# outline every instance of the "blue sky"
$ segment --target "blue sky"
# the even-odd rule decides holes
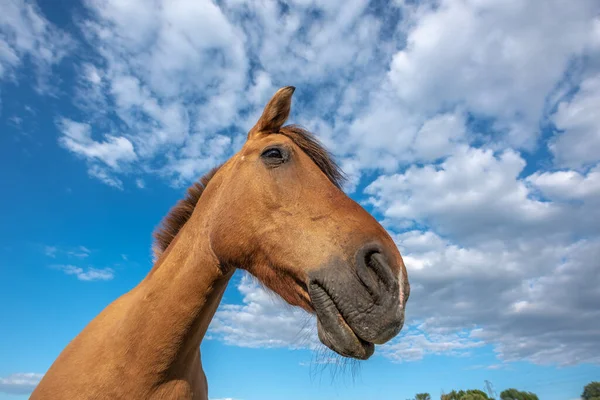
[[[523,0],[467,0],[371,2],[332,1],[323,6],[307,0],[285,3],[237,1],[43,1],[6,0],[0,18],[0,181],[2,185],[0,245],[0,400],[24,398],[67,343],[107,304],[136,285],[151,268],[151,232],[192,181],[236,152],[265,103],[279,86],[296,85],[291,121],[311,128],[335,155],[350,178],[346,191],[379,219],[393,235],[404,257],[412,285],[405,330],[364,363],[341,366],[318,346],[313,321],[300,311],[287,308],[240,272],[232,279],[202,348],[211,399],[405,399],[427,390],[436,399],[443,390],[481,388],[490,380],[497,392],[509,387],[534,391],[544,400],[576,400],[587,382],[600,379],[600,264],[600,50],[600,7],[595,0],[530,2]]]

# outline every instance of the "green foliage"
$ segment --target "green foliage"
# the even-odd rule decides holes
[[[512,388],[502,391],[499,398],[502,400],[539,400],[537,395],[531,392],[520,391],[516,389]]]
[[[461,397],[461,400],[487,400],[488,398],[486,395],[485,397],[480,394],[476,393],[468,393]]]
[[[461,397],[464,396],[465,392],[461,390],[461,391],[458,392],[454,390],[453,391],[447,394],[445,394],[441,396],[441,400],[461,400]]]
[[[474,390],[467,390],[466,392],[466,396],[476,396],[472,399],[477,400],[481,399],[485,400],[489,400],[489,398],[487,394],[480,390],[476,389]],[[466,399],[466,397],[463,397],[463,399]]]
[[[457,392],[454,389],[451,393],[445,394],[441,396],[441,400],[491,400],[486,393],[480,390],[474,389],[476,390],[469,390],[465,391],[461,390]]]
[[[416,400],[431,400],[431,397],[429,393],[418,393],[420,394],[416,394],[415,399]]]
[[[600,382],[596,381],[592,382],[591,382],[584,387],[584,390],[581,396],[582,400],[600,400]]]

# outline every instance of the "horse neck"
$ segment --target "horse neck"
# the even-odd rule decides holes
[[[196,362],[200,344],[216,311],[229,280],[234,270],[223,271],[211,250],[207,234],[197,227],[203,226],[201,215],[194,213],[165,252],[156,263],[151,271],[135,290],[138,295],[137,307],[143,317],[143,322],[137,326],[144,328],[144,332],[135,332],[136,339],[143,340],[147,351],[156,353],[154,363],[161,371],[175,374],[187,371],[190,362]]]

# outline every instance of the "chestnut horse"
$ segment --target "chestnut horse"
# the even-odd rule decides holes
[[[341,190],[342,174],[328,153],[311,134],[295,126],[283,126],[289,114],[294,87],[285,87],[278,90],[268,104],[239,152],[188,189],[187,196],[172,209],[155,234],[155,263],[148,275],[133,289],[110,304],[77,335],[60,354],[32,394],[31,399],[208,399],[207,382],[201,364],[200,345],[235,268],[245,269],[287,302],[316,315],[320,341],[341,356],[367,360],[373,353],[375,344],[383,344],[399,333],[404,323],[404,310],[409,294],[409,285],[403,260],[393,240],[375,219]]]

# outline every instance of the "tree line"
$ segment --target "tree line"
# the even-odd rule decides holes
[[[454,390],[449,393],[441,395],[440,400],[495,400],[495,398],[490,396],[489,394],[481,390],[475,389],[471,390]],[[514,388],[504,390],[500,394],[499,400],[539,400],[538,396],[534,393],[526,391],[521,391]],[[594,381],[586,385],[581,396],[581,400],[600,400],[600,381]],[[420,393],[415,395],[414,399],[408,399],[411,400],[432,400],[430,393]]]

